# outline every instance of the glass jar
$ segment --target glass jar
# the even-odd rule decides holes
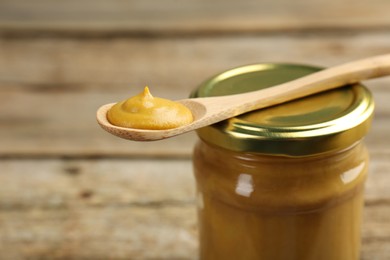
[[[248,113],[198,130],[199,140],[195,148],[193,158],[197,189],[198,211],[200,239],[200,260],[214,259],[311,260],[359,260],[360,242],[361,214],[363,203],[363,189],[368,167],[368,155],[362,140],[369,127],[374,107],[373,100],[368,90],[359,83],[269,108]],[[267,87],[299,77],[319,69],[314,67],[283,64],[259,64],[237,68],[218,75],[203,83],[192,96],[197,97],[231,94]]]

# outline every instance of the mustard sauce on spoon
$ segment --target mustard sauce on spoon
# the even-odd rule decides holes
[[[190,123],[194,120],[191,111],[185,106],[179,103],[166,99],[155,97],[152,96],[147,85],[143,92],[126,100],[116,103],[107,113],[107,119],[111,124],[122,127],[138,129],[146,129],[159,130],[176,128]]]

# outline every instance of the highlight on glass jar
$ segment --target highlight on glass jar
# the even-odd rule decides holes
[[[353,84],[297,100],[244,114],[197,130],[199,139],[192,155],[197,188],[200,253],[201,260],[220,259],[309,260],[359,260],[364,185],[368,167],[368,154],[362,139],[369,130],[374,108],[373,99],[368,89],[360,84]],[[206,81],[197,88],[191,97],[209,97],[257,90],[292,80],[320,70],[316,67],[285,64],[259,64],[242,67],[224,72]]]

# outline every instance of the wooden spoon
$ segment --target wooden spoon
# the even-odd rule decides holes
[[[120,127],[110,124],[106,116],[107,112],[115,103],[104,105],[97,110],[97,119],[102,128],[110,133],[122,138],[131,140],[142,141],[156,140],[163,139],[184,133],[230,118],[250,111],[267,107],[300,98],[310,95],[367,79],[390,75],[390,54],[386,54],[344,64],[329,68],[289,82],[256,91],[233,95],[214,97],[187,99],[177,101],[188,107],[192,112],[195,120],[190,124],[173,129],[161,130],[154,130],[136,129]]]

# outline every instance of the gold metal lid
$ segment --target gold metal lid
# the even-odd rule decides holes
[[[247,113],[197,130],[198,136],[206,142],[231,150],[245,152],[255,152],[274,155],[297,156],[304,156],[317,154],[345,148],[353,144],[365,136],[369,128],[374,108],[374,102],[371,94],[367,88],[360,84],[353,84],[279,105]],[[290,64],[257,64],[236,68],[219,74],[204,82],[191,96],[196,97],[219,96],[246,92],[269,87],[289,81],[320,70],[318,67]]]

